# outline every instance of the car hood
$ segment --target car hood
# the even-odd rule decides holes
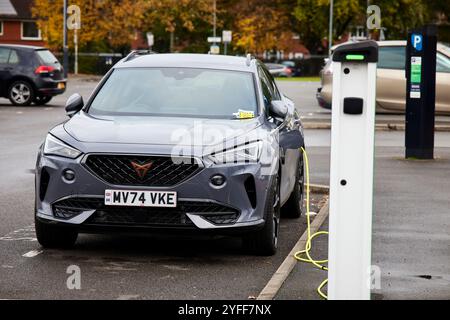
[[[64,124],[64,128],[67,133],[75,139],[81,142],[92,143],[135,144],[158,145],[184,145],[197,146],[214,145],[245,135],[261,126],[261,120],[258,118],[243,120],[209,119],[172,117],[160,117],[102,116],[92,116],[81,111]]]

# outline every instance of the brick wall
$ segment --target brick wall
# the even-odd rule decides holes
[[[21,21],[3,21],[3,35],[0,35],[0,43],[27,45],[41,46],[45,46],[45,42],[41,40],[21,40]]]

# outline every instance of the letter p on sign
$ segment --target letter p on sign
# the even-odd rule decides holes
[[[412,34],[411,39],[412,44],[415,50],[418,51],[422,51],[423,43],[423,36],[419,34]]]

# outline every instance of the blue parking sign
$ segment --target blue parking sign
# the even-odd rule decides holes
[[[420,34],[412,34],[411,37],[411,41],[412,45],[416,51],[422,51],[423,45],[423,36]]]

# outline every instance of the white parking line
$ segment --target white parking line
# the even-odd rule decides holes
[[[28,258],[32,258],[44,252],[42,251],[44,250],[33,250],[31,251],[30,251],[22,255],[24,257]]]
[[[30,225],[21,229],[16,230],[7,234],[6,236],[0,237],[0,241],[24,241],[35,242],[37,241],[35,233],[35,229],[34,225]]]

